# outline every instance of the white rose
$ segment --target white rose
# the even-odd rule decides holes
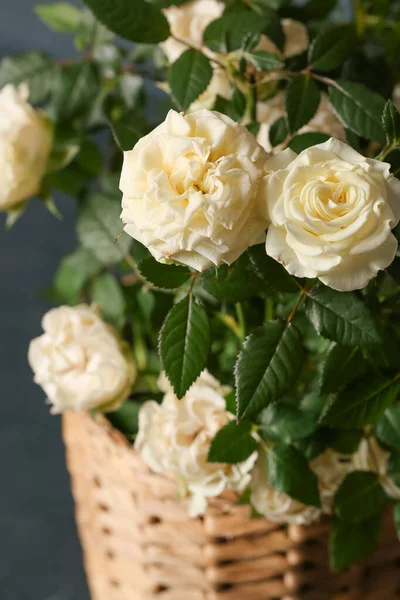
[[[178,6],[171,6],[163,11],[169,23],[171,32],[174,37],[170,37],[164,42],[160,44],[169,61],[172,63],[189,47],[183,43],[179,42],[176,38],[200,48],[203,43],[203,34],[207,26],[213,21],[217,19],[221,16],[224,9],[224,4],[215,0],[193,0]]]
[[[285,58],[289,58],[301,54],[307,50],[309,45],[309,38],[308,31],[305,25],[298,21],[290,19],[282,19],[281,24],[285,37],[285,43],[282,53],[271,39],[266,36],[262,35],[256,50],[264,50],[276,54]]]
[[[218,96],[230,100],[232,96],[232,89],[231,89],[229,77],[226,70],[221,68],[215,68],[210,83],[207,88],[190,106],[190,112],[202,109],[212,109]]]
[[[327,514],[331,514],[333,507],[333,498],[336,491],[346,476],[352,469],[351,457],[343,456],[330,449],[328,449],[310,462],[310,466],[313,471],[317,475],[322,507],[322,511]]]
[[[266,253],[282,264],[288,272],[298,277],[318,278],[325,284],[337,290],[346,291],[363,288],[382,269],[386,268],[394,259],[397,248],[397,241],[391,230],[400,219],[400,183],[390,172],[389,164],[365,157],[338,140],[331,139],[325,143],[308,148],[298,155],[290,150],[286,150],[269,159],[267,166],[266,188],[264,192],[267,199],[268,215],[272,223],[267,232]]]
[[[318,508],[311,506],[307,506],[278,491],[272,487],[268,481],[266,456],[264,451],[260,456],[252,472],[251,487],[251,503],[259,514],[264,516],[269,520],[275,522],[304,525],[309,524],[319,518],[321,512]]]
[[[396,500],[400,500],[400,487],[397,486],[387,472],[388,466],[389,453],[383,449],[375,438],[369,436],[368,440],[364,438],[361,441],[358,449],[352,456],[353,466],[354,470],[361,470],[372,471],[378,474],[381,478],[381,484],[388,496]]]
[[[52,140],[52,131],[49,122],[27,102],[29,91],[27,84],[21,84],[16,88],[11,85],[6,85],[0,92],[0,210],[6,210],[11,209],[39,191],[42,178],[44,174]]]
[[[164,123],[139,141],[133,150],[125,152],[120,187],[123,193],[121,218],[125,224],[125,231],[146,246],[157,260],[165,262],[176,261],[200,271],[223,263],[231,264],[250,246],[264,241],[268,219],[262,217],[264,198],[260,191],[267,155],[248,130],[223,114],[201,109],[186,116],[171,110]]]
[[[345,141],[345,131],[343,126],[331,108],[328,95],[322,92],[320,104],[316,113],[309,123],[300,129],[297,133],[300,134],[310,132],[321,132],[341,140]],[[272,152],[272,147],[269,140],[269,135],[270,129],[274,122],[285,115],[285,93],[282,91],[276,94],[272,99],[266,102],[259,102],[257,105],[257,118],[261,125],[257,136],[257,140],[264,148],[268,152]],[[275,147],[275,151],[283,149],[283,144]]]
[[[114,329],[103,322],[94,309],[86,305],[81,305],[74,307],[63,306],[50,310],[43,318],[42,323],[44,334],[30,342],[28,358],[35,375],[34,381],[44,389],[52,406],[52,412],[57,413],[70,409],[77,411],[85,411],[99,407],[104,412],[116,410],[128,396],[136,375],[136,369],[127,350]]]
[[[212,439],[221,428],[234,418],[226,409],[225,397],[229,392],[230,388],[223,386],[205,370],[182,399],[178,400],[165,376],[160,377],[159,386],[166,392],[161,405],[153,401],[146,402],[140,409],[139,418],[139,432],[135,442],[135,447],[145,461],[153,471],[158,473],[167,472],[172,473],[178,481],[184,494],[188,493],[190,498],[190,515],[195,516],[204,513],[207,503],[207,498],[218,496],[226,489],[242,490],[250,483],[250,472],[256,459],[256,452],[245,462],[232,465],[206,462]]]

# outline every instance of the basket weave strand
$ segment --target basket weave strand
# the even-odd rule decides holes
[[[76,511],[77,524],[83,548],[85,564],[92,600],[391,600],[400,599],[400,546],[390,515],[385,515],[379,547],[373,557],[341,574],[332,574],[329,570],[327,544],[330,524],[328,518],[310,526],[282,526],[262,518],[251,520],[249,506],[235,504],[235,497],[228,493],[211,500],[203,518],[189,519],[187,502],[179,499],[175,482],[166,476],[151,473],[123,436],[102,417],[92,418],[87,415],[68,413],[63,416],[63,431]]]

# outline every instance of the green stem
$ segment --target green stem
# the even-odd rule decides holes
[[[274,312],[275,312],[274,308],[274,303],[272,299],[272,298],[267,297],[269,298],[266,298],[265,307],[265,322],[268,322],[274,319]]]
[[[384,161],[387,156],[399,145],[397,140],[394,142],[384,147],[378,155],[376,156],[376,160]]]
[[[245,340],[246,336],[246,326],[243,308],[241,303],[239,302],[235,304],[235,306],[236,312],[239,325],[240,338],[242,342]]]
[[[246,113],[251,122],[257,122],[257,88],[254,74],[253,76],[252,74],[248,83],[247,92],[247,102]]]

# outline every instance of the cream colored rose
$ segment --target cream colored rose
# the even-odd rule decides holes
[[[136,449],[152,470],[158,473],[169,472],[175,476],[184,495],[188,494],[190,498],[189,510],[192,517],[204,513],[208,498],[218,496],[226,489],[242,490],[250,483],[250,472],[256,459],[256,452],[245,462],[233,465],[207,462],[210,445],[216,433],[234,417],[226,409],[225,397],[231,389],[223,386],[208,372],[204,371],[182,399],[178,400],[165,376],[160,377],[159,385],[165,395],[161,404],[151,401],[147,402],[141,407],[139,415],[139,431],[135,444]]]
[[[350,473],[353,469],[351,457],[343,456],[330,449],[328,449],[310,462],[310,466],[318,478],[318,485],[321,499],[322,511],[327,514],[331,514],[333,507],[333,498],[336,491],[348,473]]]
[[[29,90],[27,85],[21,84],[17,88],[11,85],[6,85],[0,92],[0,210],[8,210],[13,208],[38,192],[45,171],[52,140],[52,131],[49,122],[28,103]]]
[[[215,0],[193,0],[177,6],[171,6],[163,11],[169,23],[171,32],[174,37],[170,37],[164,42],[160,44],[169,61],[172,63],[189,47],[183,43],[179,42],[176,38],[195,46],[202,47],[203,41],[203,34],[207,26],[213,21],[217,19],[221,16],[224,9],[224,4]]]
[[[282,264],[288,272],[298,277],[318,278],[325,284],[337,290],[346,291],[363,288],[379,271],[390,265],[396,255],[397,241],[391,230],[400,219],[400,183],[389,171],[389,164],[365,157],[338,140],[331,139],[325,143],[308,148],[298,155],[290,150],[286,150],[269,159],[266,167],[268,171],[264,193],[267,200],[267,215],[271,221],[267,236],[266,253]]]
[[[353,468],[357,470],[363,470],[372,471],[380,475],[381,479],[381,484],[388,496],[396,500],[400,500],[400,487],[397,486],[387,472],[388,470],[388,465],[389,453],[383,449],[375,438],[369,436],[369,439],[362,439],[358,449],[353,455],[352,459],[353,463]]]
[[[318,508],[311,506],[307,506],[278,491],[272,487],[268,481],[266,456],[264,451],[260,455],[252,472],[251,487],[251,503],[259,514],[264,516],[269,520],[274,522],[307,525],[319,518],[321,512]]]
[[[212,78],[207,88],[190,106],[190,112],[202,109],[212,109],[214,106],[218,96],[230,100],[232,96],[232,91],[229,78],[227,71],[221,68],[214,69]]]
[[[81,305],[74,307],[62,306],[51,310],[45,314],[42,323],[44,334],[30,342],[28,358],[35,375],[34,381],[42,387],[48,396],[48,402],[52,404],[52,412],[57,413],[70,409],[77,411],[86,411],[97,408],[105,412],[117,409],[128,396],[136,375],[136,369],[128,351],[114,329],[102,321],[95,309],[86,305]]]
[[[309,45],[309,38],[308,31],[305,25],[298,21],[286,18],[281,20],[281,24],[285,37],[285,43],[282,53],[271,39],[266,36],[262,35],[256,50],[264,50],[278,55],[284,58],[289,58],[301,54],[307,50]]]
[[[201,109],[186,116],[171,110],[165,121],[152,132],[140,140],[132,151],[125,152],[120,187],[123,193],[121,217],[125,225],[125,231],[146,246],[157,260],[164,262],[176,261],[200,271],[224,263],[231,264],[250,246],[264,241],[268,218],[262,215],[265,198],[260,188],[268,156],[248,130],[223,114]]]
[[[309,123],[300,129],[297,133],[300,134],[310,132],[321,132],[341,140],[345,141],[345,131],[343,126],[333,111],[330,105],[328,95],[322,92],[320,104],[316,113]],[[274,122],[285,115],[285,94],[283,91],[277,93],[272,99],[266,102],[259,102],[257,105],[257,119],[261,125],[257,136],[257,140],[264,148],[268,152],[272,152],[272,147],[269,140],[269,135],[270,129]],[[281,150],[284,145],[282,144],[274,148],[275,152]]]

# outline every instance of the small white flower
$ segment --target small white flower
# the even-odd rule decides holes
[[[207,505],[207,498],[218,496],[226,489],[242,490],[250,483],[250,472],[256,459],[256,452],[245,462],[233,465],[207,462],[210,445],[217,432],[235,417],[226,410],[226,397],[231,389],[226,386],[222,386],[209,372],[204,371],[180,401],[176,396],[164,374],[160,377],[159,386],[166,393],[160,405],[153,401],[146,402],[140,409],[139,418],[139,431],[135,444],[136,449],[152,470],[158,473],[168,472],[173,474],[179,483],[182,491],[190,495],[190,516],[196,516],[203,513]]]
[[[265,180],[264,196],[267,200],[268,214],[271,224],[268,230],[266,245],[266,253],[282,264],[288,272],[298,277],[318,278],[326,285],[340,291],[348,291],[363,288],[378,272],[391,264],[397,251],[397,241],[391,230],[398,223],[400,215],[400,183],[390,172],[390,165],[373,159],[366,158],[344,143],[331,139],[325,143],[308,148],[298,155],[288,149],[269,159],[266,167],[269,172]]]
[[[115,330],[104,322],[93,308],[86,305],[81,305],[74,307],[62,306],[51,310],[43,316],[42,325],[45,333],[31,341],[28,355],[29,363],[35,374],[34,381],[44,389],[52,406],[52,412],[57,413],[70,409],[77,411],[86,411],[97,408],[105,412],[117,409],[128,396],[136,375],[136,369],[128,352],[119,338]]]
[[[147,247],[154,257],[161,262],[175,262],[187,265],[199,271],[224,263],[231,264],[250,246],[263,242],[268,222],[264,209],[265,197],[260,189],[268,156],[249,131],[225,115],[214,111],[201,110],[185,115],[171,110],[163,123],[137,143],[133,150],[125,152],[120,187],[123,193],[121,218],[125,225],[124,230]]]
[[[48,121],[28,103],[29,89],[26,84],[20,84],[17,88],[11,85],[6,85],[0,92],[0,210],[8,210],[25,201],[40,190],[41,181],[44,175],[52,141],[52,130]]]
[[[375,438],[369,436],[368,440],[364,438],[361,441],[358,449],[352,457],[353,465],[354,470],[361,470],[372,471],[378,474],[381,478],[381,484],[388,496],[396,500],[400,500],[400,488],[395,484],[393,480],[388,474],[388,467],[389,453],[383,449]]]

